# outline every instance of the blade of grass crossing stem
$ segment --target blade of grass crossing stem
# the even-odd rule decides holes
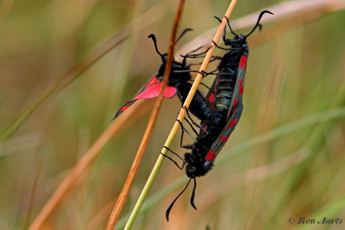
[[[154,166],[146,183],[138,200],[133,209],[124,229],[128,230],[131,229],[138,214],[150,190],[162,164],[164,159],[164,155],[160,154]],[[202,78],[202,74],[198,74],[195,79],[192,86],[190,91],[180,112],[177,119],[181,122],[186,114],[184,107],[188,108],[192,100],[200,82]],[[205,71],[210,60],[215,47],[213,43],[211,43],[211,47],[207,53],[203,62],[199,70],[199,72]],[[169,147],[171,144],[180,126],[178,121],[176,121],[164,145],[165,146]],[[213,40],[216,44],[222,34],[227,21],[224,17],[219,27]],[[227,10],[225,14],[225,17],[229,18],[233,9],[236,4],[237,0],[231,1]],[[166,148],[162,148],[162,154],[166,154],[167,152]]]

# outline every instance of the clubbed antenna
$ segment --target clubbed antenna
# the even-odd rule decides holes
[[[239,35],[235,33],[232,29],[230,25],[229,19],[226,17],[225,17],[227,21],[228,26],[230,30],[233,35],[237,36]]]
[[[148,37],[149,39],[150,37],[153,41],[155,48],[156,52],[158,53],[164,63],[164,57],[159,51],[157,45],[156,38],[154,34],[150,34]]]
[[[250,32],[246,35],[244,36],[247,37],[253,33],[258,26],[260,27],[258,28],[261,28],[260,21],[262,17],[265,13],[270,13],[268,14],[274,15],[273,13],[267,10],[265,10],[261,12],[259,16],[256,24],[253,28],[251,32]]]
[[[192,178],[188,181],[188,182],[184,189],[180,192],[180,193],[174,200],[170,205],[166,211],[166,220],[169,221],[169,215],[172,208],[175,203],[180,196],[184,193],[188,186]],[[193,204],[191,204],[195,206],[192,207],[194,207],[196,206]],[[194,193],[194,190],[193,191]]]
[[[223,36],[223,40],[225,43],[226,39],[226,27],[224,27]],[[219,17],[216,16],[213,17],[219,21],[220,24],[222,21]]]
[[[190,201],[191,204],[194,209],[197,210],[197,209],[194,203],[194,199],[196,190],[196,180],[194,176],[193,180],[194,178],[194,185]]]
[[[191,28],[185,28],[181,33],[177,39],[176,38],[175,44],[183,37],[185,33],[189,31],[193,31],[193,29]]]

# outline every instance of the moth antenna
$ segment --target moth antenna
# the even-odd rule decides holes
[[[196,180],[194,176],[193,180],[194,178],[194,185],[190,201],[191,204],[194,209],[197,210],[196,205],[195,207],[194,201],[196,189]]]
[[[149,39],[150,37],[153,41],[156,52],[158,53],[164,63],[164,56],[160,53],[158,49],[157,44],[156,38],[154,34],[150,34],[148,37]]]
[[[223,34],[222,39],[223,37],[223,42],[225,42],[226,38],[226,27],[224,27]],[[216,18],[221,24],[222,20],[216,16],[213,17]]]
[[[222,21],[219,17],[216,16],[213,17],[219,21],[220,24]]]
[[[166,219],[168,223],[169,220],[169,215],[172,208],[175,203],[180,196],[184,193],[188,186],[192,178],[188,181],[188,182],[184,189],[180,192],[180,193],[174,200],[170,205],[166,211]]]
[[[256,25],[253,27],[252,31],[251,31],[246,35],[244,36],[245,38],[249,36],[254,32],[257,27],[260,27],[260,21],[262,17],[265,13],[269,13],[269,14],[273,15],[275,14],[267,10],[265,10],[261,12],[258,18]]]
[[[226,18],[228,26],[230,30],[233,35],[237,36],[239,35],[235,33],[232,29],[230,25],[230,23],[228,18],[224,16]]]
[[[176,45],[178,41],[183,37],[185,33],[189,31],[193,31],[193,29],[191,28],[187,28],[183,30],[177,39],[176,39],[175,43]]]
[[[262,26],[263,28],[262,24],[260,24],[258,25],[259,29],[260,33],[262,30]]]

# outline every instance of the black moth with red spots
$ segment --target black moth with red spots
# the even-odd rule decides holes
[[[194,186],[190,201],[191,205],[195,208],[194,201],[196,186],[196,177],[203,176],[212,169],[214,160],[226,142],[238,123],[242,112],[243,106],[242,101],[246,67],[247,67],[248,47],[246,42],[246,38],[253,33],[260,24],[260,20],[265,13],[274,14],[266,10],[260,13],[256,24],[251,31],[247,35],[237,34],[232,30],[229,23],[228,24],[230,31],[234,35],[233,39],[226,39],[224,30],[223,40],[225,45],[231,48],[227,48],[217,47],[228,51],[223,57],[219,57],[221,61],[217,68],[218,74],[209,92],[206,97],[207,102],[212,114],[211,118],[203,122],[203,128],[196,139],[196,142],[191,145],[192,153],[185,153],[185,160],[182,167],[186,164],[186,174],[190,179],[186,186],[178,196],[174,200],[166,211],[166,219],[169,220],[169,214],[174,204],[186,189],[193,178]]]
[[[173,60],[170,74],[168,84],[164,92],[164,97],[168,98],[172,98],[177,94],[183,104],[189,92],[192,85],[191,83],[190,66],[186,64],[186,59],[185,57],[181,63]],[[162,86],[162,82],[167,60],[167,53],[161,54],[158,49],[155,36],[152,34],[148,36],[153,40],[156,51],[160,56],[162,60],[162,63],[159,68],[157,74],[152,77],[137,94],[132,100],[128,102],[119,109],[115,115],[114,119],[118,116],[136,101],[142,99],[146,99],[158,97]],[[211,116],[211,112],[202,94],[197,90],[196,93],[189,108],[189,109],[198,119],[203,120],[208,120]],[[176,41],[176,42],[188,31],[193,30],[187,27],[181,34]]]

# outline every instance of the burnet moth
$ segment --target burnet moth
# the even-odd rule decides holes
[[[164,92],[164,97],[168,98],[172,98],[177,94],[182,103],[184,102],[190,90],[192,84],[191,83],[190,65],[186,65],[186,56],[181,63],[173,60],[168,84]],[[156,52],[160,55],[162,62],[159,68],[157,73],[142,87],[134,98],[121,107],[117,112],[114,119],[118,116],[136,101],[141,99],[145,99],[154,98],[158,96],[160,92],[167,59],[167,53],[161,54],[158,49],[156,40],[155,36],[152,34],[148,36],[153,40]],[[211,112],[208,105],[205,100],[204,96],[198,91],[197,91],[193,99],[189,109],[198,119],[203,120],[208,120],[211,116]],[[193,29],[187,28],[181,34],[176,41],[176,44],[186,32]]]
[[[207,120],[196,139],[195,143],[189,146],[184,146],[184,148],[192,149],[192,153],[185,153],[184,160],[181,169],[185,166],[186,174],[190,179],[185,187],[169,206],[166,212],[166,218],[168,222],[170,212],[174,204],[187,188],[193,178],[194,185],[190,201],[192,207],[196,209],[194,201],[196,186],[196,177],[203,176],[212,169],[214,160],[226,142],[238,123],[243,109],[242,98],[246,67],[247,67],[248,47],[246,42],[246,38],[251,35],[260,24],[260,20],[265,13],[274,14],[269,11],[265,10],[260,13],[256,24],[253,28],[247,35],[237,34],[232,30],[229,22],[228,24],[230,31],[234,35],[233,39],[226,39],[224,30],[223,40],[225,45],[231,48],[223,48],[215,45],[220,48],[228,51],[221,59],[221,61],[217,68],[218,74],[211,88],[206,97],[209,107],[212,112],[212,117]]]

